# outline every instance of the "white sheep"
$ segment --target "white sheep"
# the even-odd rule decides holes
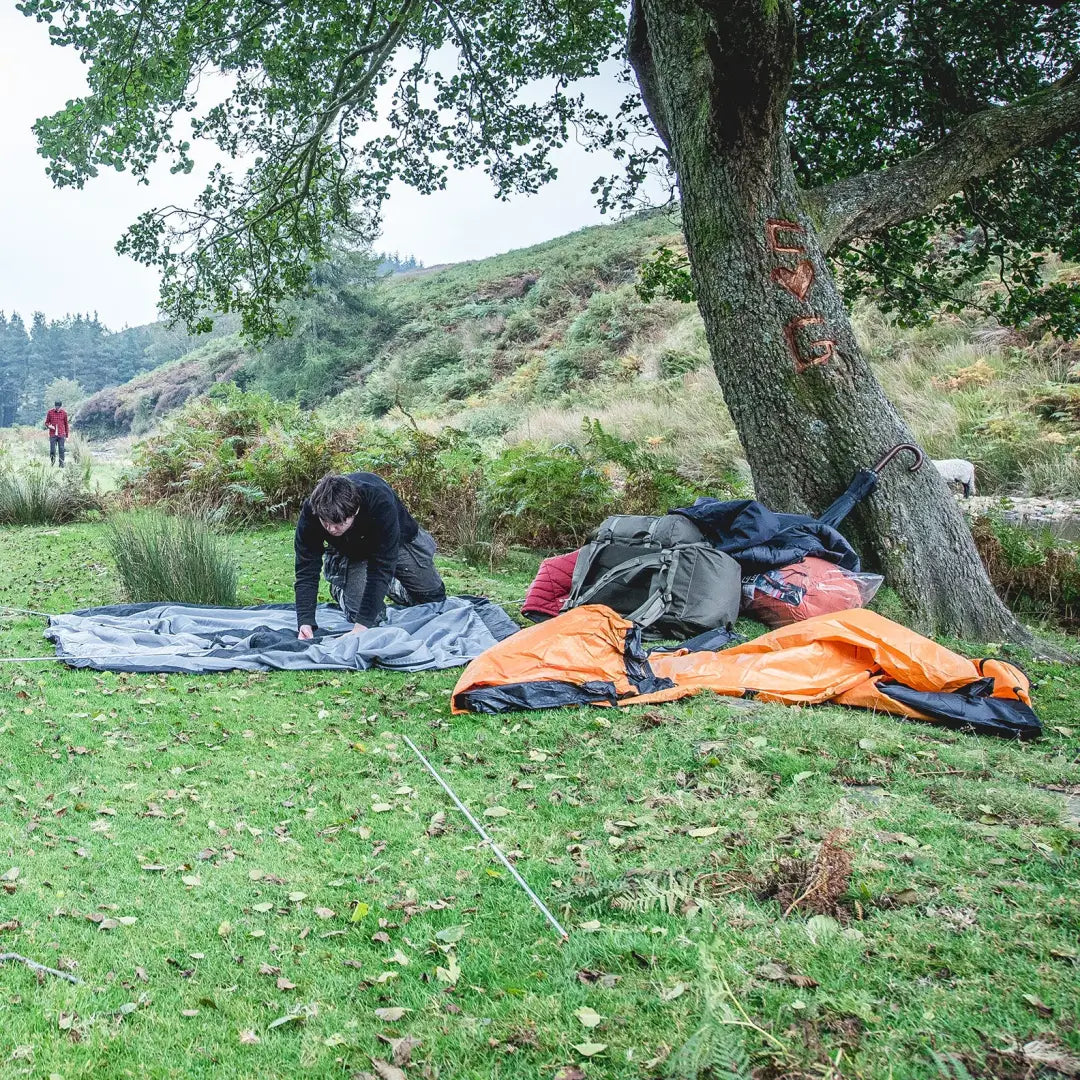
[[[961,484],[966,498],[975,495],[975,471],[974,466],[971,462],[964,459],[933,460],[934,466],[948,484]]]

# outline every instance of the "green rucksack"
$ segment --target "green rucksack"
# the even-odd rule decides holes
[[[739,614],[741,571],[737,562],[711,545],[692,521],[681,515],[671,514],[660,517],[620,515],[607,518],[578,556],[564,610],[587,604],[602,604],[657,635],[684,639],[714,628],[731,626]]]

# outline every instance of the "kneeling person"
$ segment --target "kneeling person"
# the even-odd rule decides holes
[[[385,598],[395,578],[394,600],[403,599],[410,605],[445,600],[445,586],[433,562],[435,539],[417,524],[394,491],[383,479],[373,473],[357,472],[349,475],[324,475],[303,505],[295,531],[295,601],[299,639],[311,639],[315,627],[320,568],[330,585],[331,594],[358,632],[375,625],[385,612]]]

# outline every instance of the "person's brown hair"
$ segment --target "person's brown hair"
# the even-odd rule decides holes
[[[327,474],[317,484],[309,498],[309,504],[313,513],[319,518],[329,523],[338,524],[346,520],[357,512],[361,499],[359,490],[347,477],[336,474]]]

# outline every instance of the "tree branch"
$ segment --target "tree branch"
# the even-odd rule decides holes
[[[651,49],[649,44],[645,13],[639,0],[633,0],[628,27],[628,37],[626,50],[627,58],[635,74],[643,102],[657,132],[666,147],[670,150],[670,127],[656,81]]]
[[[1044,90],[1012,105],[983,110],[966,118],[938,143],[910,158],[880,172],[865,173],[801,193],[803,201],[815,223],[823,248],[828,252],[861,236],[869,236],[928,213],[973,178],[988,175],[1025,150],[1052,143],[1065,134],[1080,129],[1080,84],[1074,82]]]

